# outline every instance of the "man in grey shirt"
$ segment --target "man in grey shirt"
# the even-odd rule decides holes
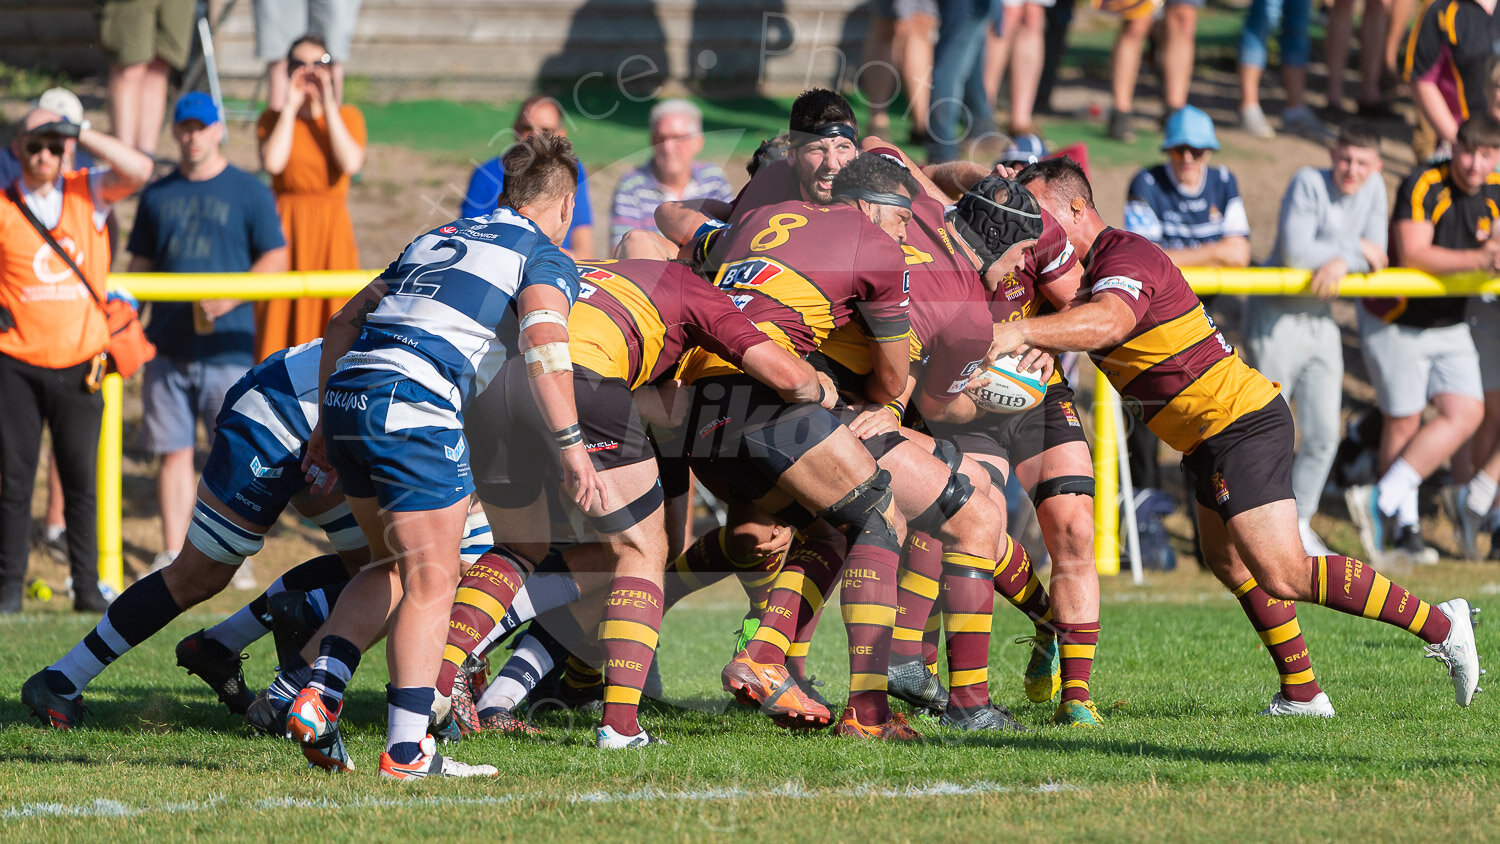
[[[1309,525],[1316,510],[1339,442],[1343,367],[1342,340],[1329,306],[1346,274],[1379,271],[1387,266],[1388,211],[1386,186],[1380,175],[1382,167],[1377,135],[1358,127],[1343,129],[1331,150],[1331,168],[1304,167],[1296,172],[1282,200],[1276,244],[1270,257],[1271,265],[1312,270],[1311,289],[1317,297],[1251,297],[1246,316],[1247,345],[1254,365],[1269,378],[1280,383],[1284,396],[1294,404],[1301,441],[1293,463],[1293,488],[1304,547],[1311,556],[1331,553]]]

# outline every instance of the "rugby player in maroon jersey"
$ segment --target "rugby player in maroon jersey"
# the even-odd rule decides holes
[[[1019,177],[1066,229],[1075,250],[1083,256],[1086,299],[1064,312],[997,324],[991,355],[1032,349],[1089,351],[1133,415],[1184,456],[1184,465],[1193,472],[1203,554],[1223,582],[1262,592],[1269,601],[1309,601],[1404,628],[1426,642],[1424,655],[1440,660],[1449,671],[1458,705],[1468,706],[1478,688],[1479,670],[1469,602],[1459,597],[1434,607],[1358,560],[1338,555],[1308,556],[1301,542],[1290,481],[1293,422],[1276,385],[1245,364],[1219,331],[1179,271],[1159,248],[1140,236],[1107,227],[1097,212],[1087,177],[1070,160],[1049,160],[1030,166]]]

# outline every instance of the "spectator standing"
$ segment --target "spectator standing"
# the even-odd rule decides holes
[[[1384,119],[1396,116],[1382,96],[1381,85],[1384,50],[1374,49],[1378,45],[1383,45],[1390,25],[1390,0],[1366,0],[1361,11],[1360,34],[1359,86],[1356,95],[1356,114],[1365,119]],[[1355,0],[1333,0],[1326,27],[1325,58],[1328,70],[1327,100],[1329,109],[1342,110],[1344,98],[1344,79],[1354,27]],[[1403,18],[1402,29],[1406,22]]]
[[[1412,85],[1413,95],[1422,117],[1431,130],[1430,137],[1420,126],[1412,142],[1420,160],[1444,156],[1455,140],[1458,127],[1469,118],[1487,113],[1486,91],[1489,70],[1496,57],[1495,44],[1500,43],[1500,0],[1434,0],[1424,10],[1412,31],[1405,55],[1404,77]]]
[[[1303,544],[1308,555],[1332,554],[1309,523],[1317,509],[1341,436],[1340,418],[1343,370],[1343,343],[1330,306],[1346,274],[1379,271],[1387,266],[1387,201],[1378,136],[1360,127],[1345,128],[1332,147],[1330,168],[1303,167],[1294,175],[1282,200],[1276,241],[1270,257],[1270,265],[1312,270],[1311,289],[1318,298],[1251,296],[1246,308],[1247,345],[1254,367],[1280,386],[1283,395],[1295,408],[1299,441],[1292,468],[1292,483]]]
[[[287,268],[287,250],[273,195],[253,176],[230,165],[221,149],[224,125],[214,101],[204,92],[190,92],[179,99],[173,113],[173,136],[180,149],[179,168],[144,190],[128,245],[131,272],[210,273],[229,272],[281,272]],[[214,424],[229,388],[254,364],[254,313],[252,304],[222,297],[194,303],[164,302],[153,303],[146,333],[157,348],[157,356],[145,365],[142,392],[144,445],[161,459],[157,489],[163,548],[154,561],[153,571],[170,564],[182,548],[195,502],[196,478],[194,463],[197,423],[201,420],[212,444]]]
[[[500,156],[478,165],[473,173],[460,209],[460,218],[488,216],[498,208],[498,199],[503,189],[505,170]],[[522,103],[512,127],[516,141],[525,140],[537,134],[549,134],[566,137],[565,114],[556,99],[543,95],[534,95]],[[593,223],[586,173],[580,160],[578,167],[578,185],[575,194],[573,220],[561,245],[574,259],[585,260],[595,257],[592,238]]]
[[[353,105],[341,104],[331,81],[332,59],[320,37],[308,35],[296,40],[288,54],[289,89],[284,110],[263,112],[257,126],[261,163],[270,175],[289,252],[289,268],[294,271],[359,269],[359,255],[347,202],[350,180],[363,167],[367,134],[362,113]],[[342,303],[331,299],[307,298],[258,303],[255,361],[263,360],[274,352],[321,337],[329,319]]]
[[[933,43],[938,17],[937,0],[878,0],[874,7],[870,34],[867,40],[865,61],[869,64],[888,63],[890,68],[862,69],[860,83],[868,98],[870,110],[869,132],[877,137],[888,138],[890,130],[888,110],[900,92],[906,95],[910,124],[909,141],[916,146],[926,144],[934,52]]]
[[[331,60],[329,68],[334,97],[341,102],[343,98],[344,69],[350,57],[353,31],[362,0],[254,0],[255,40],[256,56],[266,67],[268,109],[276,113],[284,109],[289,91],[288,55],[295,41],[305,33],[313,33],[322,38]]]
[[[946,163],[959,158],[959,143],[968,135],[978,136],[992,132],[994,124],[982,72],[986,34],[991,25],[989,0],[938,0],[938,31],[934,54],[931,100],[926,147],[930,163]]]
[[[1147,38],[1158,21],[1157,5],[1149,0],[1122,0],[1122,2],[1107,2],[1104,7],[1117,9],[1122,19],[1111,57],[1111,74],[1112,107],[1107,121],[1108,133],[1111,138],[1129,143],[1135,140],[1133,120],[1134,95]],[[1161,73],[1163,88],[1164,114],[1169,115],[1187,105],[1195,58],[1195,41],[1198,12],[1205,0],[1167,0],[1160,13],[1161,41]]]
[[[725,202],[733,201],[734,192],[721,168],[716,165],[696,161],[704,146],[701,111],[688,100],[673,99],[660,102],[651,109],[649,120],[653,154],[648,162],[626,174],[618,184],[613,200],[611,219],[611,247],[616,246],[628,230],[658,231],[654,217],[655,210],[663,201],[677,201],[688,198],[710,198]]]
[[[194,35],[195,0],[103,0],[100,6],[100,42],[110,58],[109,84],[109,111],[113,134],[148,155],[154,155],[162,129],[170,73],[186,67]]]
[[[1322,140],[1328,131],[1307,104],[1305,98],[1310,45],[1309,27],[1311,18],[1312,0],[1252,0],[1242,31],[1239,50],[1240,118],[1244,130],[1257,138],[1268,139],[1276,135],[1261,105],[1259,88],[1268,60],[1270,31],[1279,26],[1281,76],[1286,95],[1286,104],[1282,114],[1283,131]]]
[[[1246,267],[1250,256],[1248,219],[1235,177],[1225,166],[1211,166],[1212,153],[1220,147],[1211,117],[1196,107],[1186,106],[1168,116],[1162,150],[1168,153],[1168,161],[1139,171],[1130,184],[1125,207],[1125,230],[1140,234],[1159,246],[1178,267]],[[1144,536],[1165,536],[1165,528],[1160,524],[1161,500],[1165,497],[1158,460],[1159,441],[1146,425],[1136,424],[1128,431],[1127,440],[1132,478],[1138,491],[1136,501]]]
[[[1392,547],[1419,563],[1436,562],[1438,553],[1423,542],[1418,521],[1417,494],[1421,482],[1447,461],[1476,430],[1483,414],[1483,394],[1478,354],[1466,320],[1467,297],[1363,299],[1358,313],[1361,347],[1383,417],[1379,451],[1381,476],[1377,484],[1352,487],[1346,491],[1350,512],[1372,559],[1379,560]],[[1414,171],[1398,189],[1390,232],[1392,265],[1416,269],[1436,275],[1478,271],[1500,274],[1500,239],[1492,237],[1500,210],[1500,178],[1493,173],[1500,160],[1500,124],[1482,113],[1457,129],[1452,161]],[[1430,402],[1437,414],[1424,425],[1422,414]]]
[[[132,193],[151,176],[152,160],[118,139],[62,120],[58,114],[36,108],[26,114],[12,145],[24,171],[0,199],[0,406],[5,407],[5,423],[0,426],[0,614],[20,610],[30,544],[32,491],[40,454],[43,424],[49,429],[63,490],[69,564],[75,592],[74,609],[101,612],[106,603],[98,589],[96,519],[96,467],[103,401],[89,386],[109,336],[100,302],[105,296],[110,257],[106,219],[111,205]],[[63,162],[77,144],[85,147],[104,168],[63,171]],[[44,228],[81,270],[84,282],[35,226]]]
[[[1002,77],[1009,77],[1009,101],[1008,134],[1012,137],[1037,134],[1034,112],[1044,57],[1044,33],[1048,8],[1054,5],[1057,0],[1000,0],[1003,6],[1000,22],[987,28],[983,78],[988,103],[997,102]]]

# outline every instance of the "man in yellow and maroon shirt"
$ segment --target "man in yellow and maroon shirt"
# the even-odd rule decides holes
[[[1143,237],[1107,227],[1096,210],[1087,177],[1069,160],[1052,160],[1029,167],[1020,178],[1062,224],[1083,261],[1088,299],[1064,312],[996,325],[992,355],[1031,349],[1089,351],[1132,413],[1169,445],[1184,454],[1184,463],[1198,480],[1195,491],[1204,557],[1224,582],[1255,583],[1271,600],[1311,602],[1402,627],[1427,642],[1426,655],[1443,661],[1453,681],[1457,703],[1467,707],[1477,688],[1479,672],[1469,602],[1459,597],[1434,608],[1358,560],[1336,555],[1309,557],[1301,544],[1289,474],[1294,433],[1290,411],[1275,385],[1244,363],[1207,315],[1200,301],[1165,254]]]

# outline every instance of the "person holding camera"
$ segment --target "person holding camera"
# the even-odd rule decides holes
[[[31,503],[44,422],[50,431],[65,502],[67,548],[77,610],[102,611],[107,603],[98,590],[96,519],[96,465],[103,404],[96,392],[109,335],[103,310],[111,255],[106,219],[112,204],[135,192],[151,176],[152,160],[118,139],[39,108],[25,114],[12,145],[23,171],[0,198],[0,406],[6,407],[6,423],[0,426],[0,614],[18,612],[21,605],[31,537]],[[66,172],[62,163],[80,145],[103,166]]]

